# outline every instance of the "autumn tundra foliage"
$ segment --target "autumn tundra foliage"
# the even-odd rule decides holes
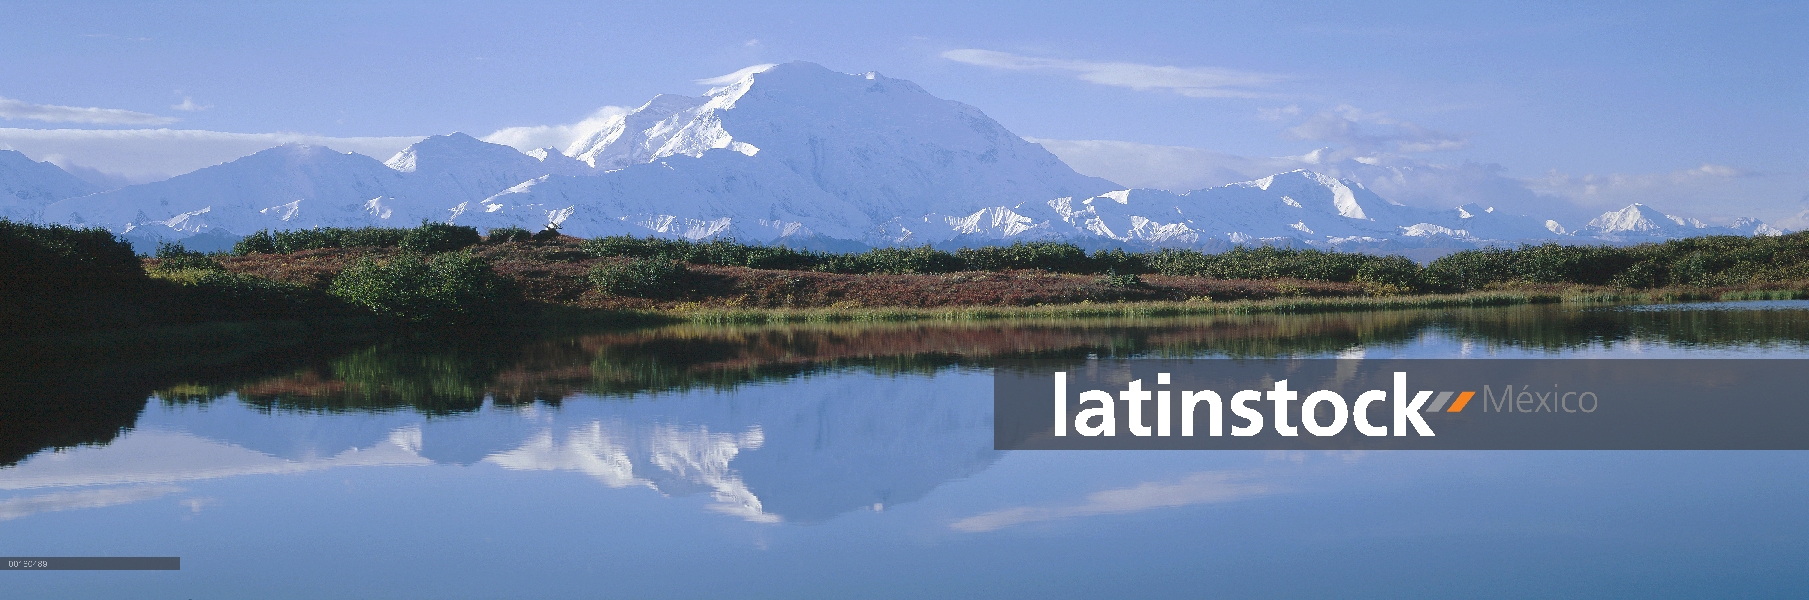
[[[926,246],[831,253],[717,239],[705,241],[619,236],[584,240],[510,227],[481,234],[471,227],[429,222],[413,228],[337,228],[256,232],[240,240],[231,253],[204,254],[167,243],[151,257],[135,256],[130,246],[105,230],[0,222],[0,276],[7,282],[0,308],[0,331],[108,328],[140,324],[358,316],[413,326],[460,325],[525,315],[556,305],[581,310],[701,308],[786,308],[1020,306],[1149,301],[1211,301],[1465,293],[1479,290],[1585,288],[1602,298],[1632,298],[1623,291],[1687,290],[1664,297],[1799,297],[1809,289],[1809,232],[1770,237],[1704,237],[1630,246],[1569,246],[1554,244],[1458,251],[1423,266],[1403,257],[1272,246],[1237,247],[1217,254],[1183,249],[1087,251],[1073,244],[1046,241],[946,250]]]

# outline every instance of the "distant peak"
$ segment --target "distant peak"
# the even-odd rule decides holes
[[[448,134],[429,136],[409,147],[416,147],[431,146],[447,144],[472,145],[489,145],[491,144],[461,132],[453,132]]]
[[[834,71],[820,64],[814,62],[798,60],[780,64],[770,65],[770,68],[762,71],[770,71],[775,73],[798,72],[804,72],[833,73]]]
[[[460,132],[455,132],[447,134],[430,136],[403,149],[383,163],[395,171],[406,173],[411,173],[417,171],[423,159],[430,161],[445,161],[443,157],[456,156],[511,156],[520,152],[512,148],[484,141]]]

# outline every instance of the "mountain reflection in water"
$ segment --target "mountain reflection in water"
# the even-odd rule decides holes
[[[161,497],[180,481],[361,466],[443,465],[579,473],[611,488],[646,487],[668,496],[706,496],[711,510],[758,522],[820,522],[851,511],[912,502],[944,483],[983,471],[1001,456],[992,449],[989,363],[1002,358],[1337,356],[1365,353],[1508,355],[1584,353],[1630,347],[1802,349],[1809,337],[1805,305],[1773,310],[1630,310],[1549,306],[1334,314],[1226,316],[1166,319],[865,325],[689,326],[584,333],[498,332],[478,336],[398,339],[353,350],[256,357],[256,365],[115,381],[7,374],[0,411],[0,490],[31,491],[0,505],[0,519]],[[83,486],[118,486],[72,492],[55,490]]]

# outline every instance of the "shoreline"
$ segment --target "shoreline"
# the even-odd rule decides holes
[[[691,305],[674,308],[607,309],[543,303],[530,314],[521,314],[495,322],[457,326],[429,326],[389,323],[370,317],[325,316],[299,319],[222,321],[182,324],[151,324],[124,328],[79,330],[61,334],[38,334],[0,342],[0,348],[34,349],[45,354],[84,353],[104,348],[114,352],[250,342],[262,347],[278,347],[359,338],[455,336],[566,327],[603,330],[634,329],[672,325],[747,325],[802,323],[846,323],[973,322],[1035,320],[1154,318],[1226,315],[1339,313],[1510,306],[1544,304],[1656,305],[1692,302],[1722,302],[1809,299],[1809,288],[1604,290],[1573,288],[1487,291],[1470,293],[1379,296],[1292,297],[1255,300],[1212,301],[1208,300],[1089,302],[1019,306],[981,305],[926,307],[890,306],[858,307],[758,307],[732,308]]]
[[[1718,302],[1809,299],[1809,289],[1697,289],[1613,290],[1572,289],[1568,290],[1509,290],[1446,294],[1379,296],[1307,297],[1225,301],[1157,301],[1056,304],[1029,306],[892,307],[724,308],[706,307],[643,311],[694,324],[739,324],[841,322],[907,322],[930,321],[963,322],[1027,319],[1155,318],[1203,315],[1296,314],[1509,306],[1536,304],[1596,304],[1651,305],[1687,302]]]

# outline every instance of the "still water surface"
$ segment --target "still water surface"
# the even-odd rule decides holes
[[[1809,302],[1635,308],[1547,306],[1351,314],[937,325],[700,327],[397,342],[315,355],[250,370],[214,369],[98,402],[107,408],[10,424],[0,467],[0,554],[51,556],[182,556],[181,572],[0,572],[5,598],[296,598],[1305,597],[1809,597],[1809,452],[1000,452],[992,449],[989,360],[1022,356],[1671,357],[1809,357]]]

